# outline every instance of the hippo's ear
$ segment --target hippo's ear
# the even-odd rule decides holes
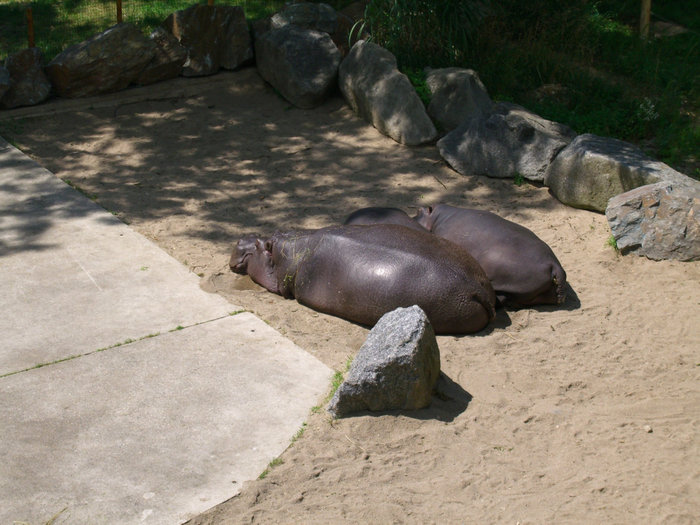
[[[271,240],[266,240],[264,241],[260,239],[256,239],[255,246],[256,251],[268,252],[271,253],[272,251],[272,247],[273,245]]]

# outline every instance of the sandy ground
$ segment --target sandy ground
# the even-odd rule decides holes
[[[427,409],[415,412],[367,414],[333,422],[322,409],[309,414],[307,425],[266,477],[246,484],[239,495],[198,517],[192,524],[260,522],[267,523],[698,523],[700,512],[700,263],[654,262],[635,256],[619,256],[606,242],[610,234],[604,215],[565,207],[540,186],[456,174],[442,161],[434,147],[408,148],[395,143],[355,117],[338,97],[314,110],[295,110],[260,80],[253,68],[203,79],[181,79],[100,99],[58,102],[20,112],[22,120],[0,122],[0,132],[64,180],[69,180],[199,275],[203,288],[244,306],[331,367],[341,370],[365,340],[367,328],[319,313],[264,291],[245,277],[231,274],[226,263],[235,240],[246,233],[337,224],[354,209],[371,205],[400,207],[411,213],[419,206],[441,202],[490,210],[530,228],[551,246],[566,270],[573,292],[564,306],[499,311],[494,323],[478,334],[462,337],[440,336],[443,394]]]

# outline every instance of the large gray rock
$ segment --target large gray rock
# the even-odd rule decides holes
[[[398,71],[395,57],[387,50],[373,43],[360,40],[352,48],[347,56],[342,62],[339,69],[339,83],[341,91],[353,111],[369,122],[382,133],[401,143],[409,145],[418,145],[433,141],[437,136],[437,132],[421,101],[407,77]]]
[[[565,125],[547,120],[515,104],[498,103],[491,113],[478,114],[468,119],[440,140],[437,145],[442,156],[452,168],[464,175],[484,175],[497,178],[511,178],[518,175],[533,181],[542,181],[549,166],[558,153],[574,139],[575,133]]]
[[[5,93],[9,90],[10,86],[10,74],[8,70],[4,66],[0,65],[0,100],[2,99]]]
[[[10,55],[6,58],[4,70],[6,72],[5,81],[0,71],[0,107],[9,108],[39,104],[49,97],[51,90],[51,84],[44,72],[42,61],[42,52],[36,47],[26,49]],[[4,91],[2,85],[7,86]]]
[[[686,185],[666,181],[639,187],[611,198],[606,209],[606,216],[618,247],[621,253],[635,253],[654,260],[675,259],[685,261],[700,260],[700,183],[693,181]]]
[[[335,87],[341,58],[340,53],[328,34],[320,31],[301,29],[291,24],[267,32],[256,39],[255,48],[258,70],[261,76],[281,93],[291,103],[300,108],[313,108],[322,103]]]
[[[281,10],[273,15],[270,20],[271,29],[277,29],[285,26],[291,24],[303,29],[311,29],[327,33],[332,34],[336,31],[338,23],[338,14],[330,5],[323,3],[300,2],[285,5]]]
[[[446,132],[453,130],[469,118],[490,113],[493,107],[493,103],[485,87],[474,70],[459,68],[451,68],[431,69],[427,68],[426,83],[431,92],[432,97],[427,110],[430,117]]]
[[[125,88],[136,79],[142,70],[154,58],[156,45],[152,40],[143,35],[139,29],[129,23],[121,23],[87,40],[67,48],[53,59],[45,69],[55,89],[60,96],[74,98],[118,91]]]
[[[135,82],[141,85],[146,85],[172,78],[179,76],[181,72],[183,64],[187,58],[187,51],[179,42],[175,36],[161,28],[157,28],[151,33],[150,37],[156,45],[154,57],[141,72]]]
[[[666,165],[645,155],[640,149],[629,143],[616,139],[588,134],[579,136],[560,153],[547,170],[544,183],[558,200],[570,206],[604,212],[610,198],[640,186],[665,181],[687,184],[689,178]]]
[[[384,315],[370,332],[352,364],[346,378],[334,395],[328,407],[329,412],[336,417],[342,417],[363,410],[380,411],[401,409],[408,410],[424,408],[430,404],[432,392],[440,373],[440,356],[433,329],[422,309],[417,306],[399,308]]]
[[[199,4],[171,14],[167,17],[163,24],[166,30],[175,36],[187,51],[188,56],[181,73],[189,77],[215,74],[220,68],[235,69],[253,60],[252,41],[243,9],[239,6],[212,6]]]
[[[255,39],[270,30],[291,24],[303,29],[311,29],[328,33],[343,57],[349,52],[348,36],[357,19],[353,18],[347,14],[335,11],[330,5],[323,3],[300,2],[293,4],[287,4],[281,10],[270,17],[254,21],[252,25],[253,34]],[[355,35],[354,39],[356,42],[360,38]],[[364,13],[364,4],[361,11]],[[360,19],[364,15],[360,14]]]

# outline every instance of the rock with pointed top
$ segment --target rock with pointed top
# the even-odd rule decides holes
[[[354,360],[345,380],[335,393],[327,410],[335,417],[343,417],[359,411],[413,410],[427,407],[431,402],[431,396],[440,372],[440,359],[438,347],[433,329],[422,309],[417,306],[399,308],[382,316],[370,333]]]
[[[396,59],[392,53],[376,44],[361,39],[352,48],[339,67],[339,83],[341,91],[353,111],[373,125],[376,129],[400,143],[408,145],[418,145],[430,142],[437,138],[437,130],[428,115],[423,104],[408,78],[398,70]]]

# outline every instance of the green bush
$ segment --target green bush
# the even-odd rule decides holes
[[[668,1],[655,8],[654,15],[658,19],[682,21],[688,29],[684,34],[645,41],[638,36],[639,0],[602,1],[574,0],[564,3],[554,0],[534,0],[524,3],[519,0],[464,1],[414,0],[371,0],[366,11],[366,20],[375,41],[395,53],[401,69],[416,83],[416,72],[425,67],[459,66],[476,69],[494,99],[512,101],[523,105],[547,118],[568,124],[578,132],[610,136],[636,143],[649,154],[665,161],[691,176],[700,175],[700,122],[697,116],[700,112],[700,10],[687,10],[681,0]]]
[[[456,64],[462,59],[476,28],[486,12],[485,2],[472,0],[371,0],[366,8],[365,15],[369,30],[374,40],[391,51],[402,66],[419,67],[429,64],[437,67]]]

